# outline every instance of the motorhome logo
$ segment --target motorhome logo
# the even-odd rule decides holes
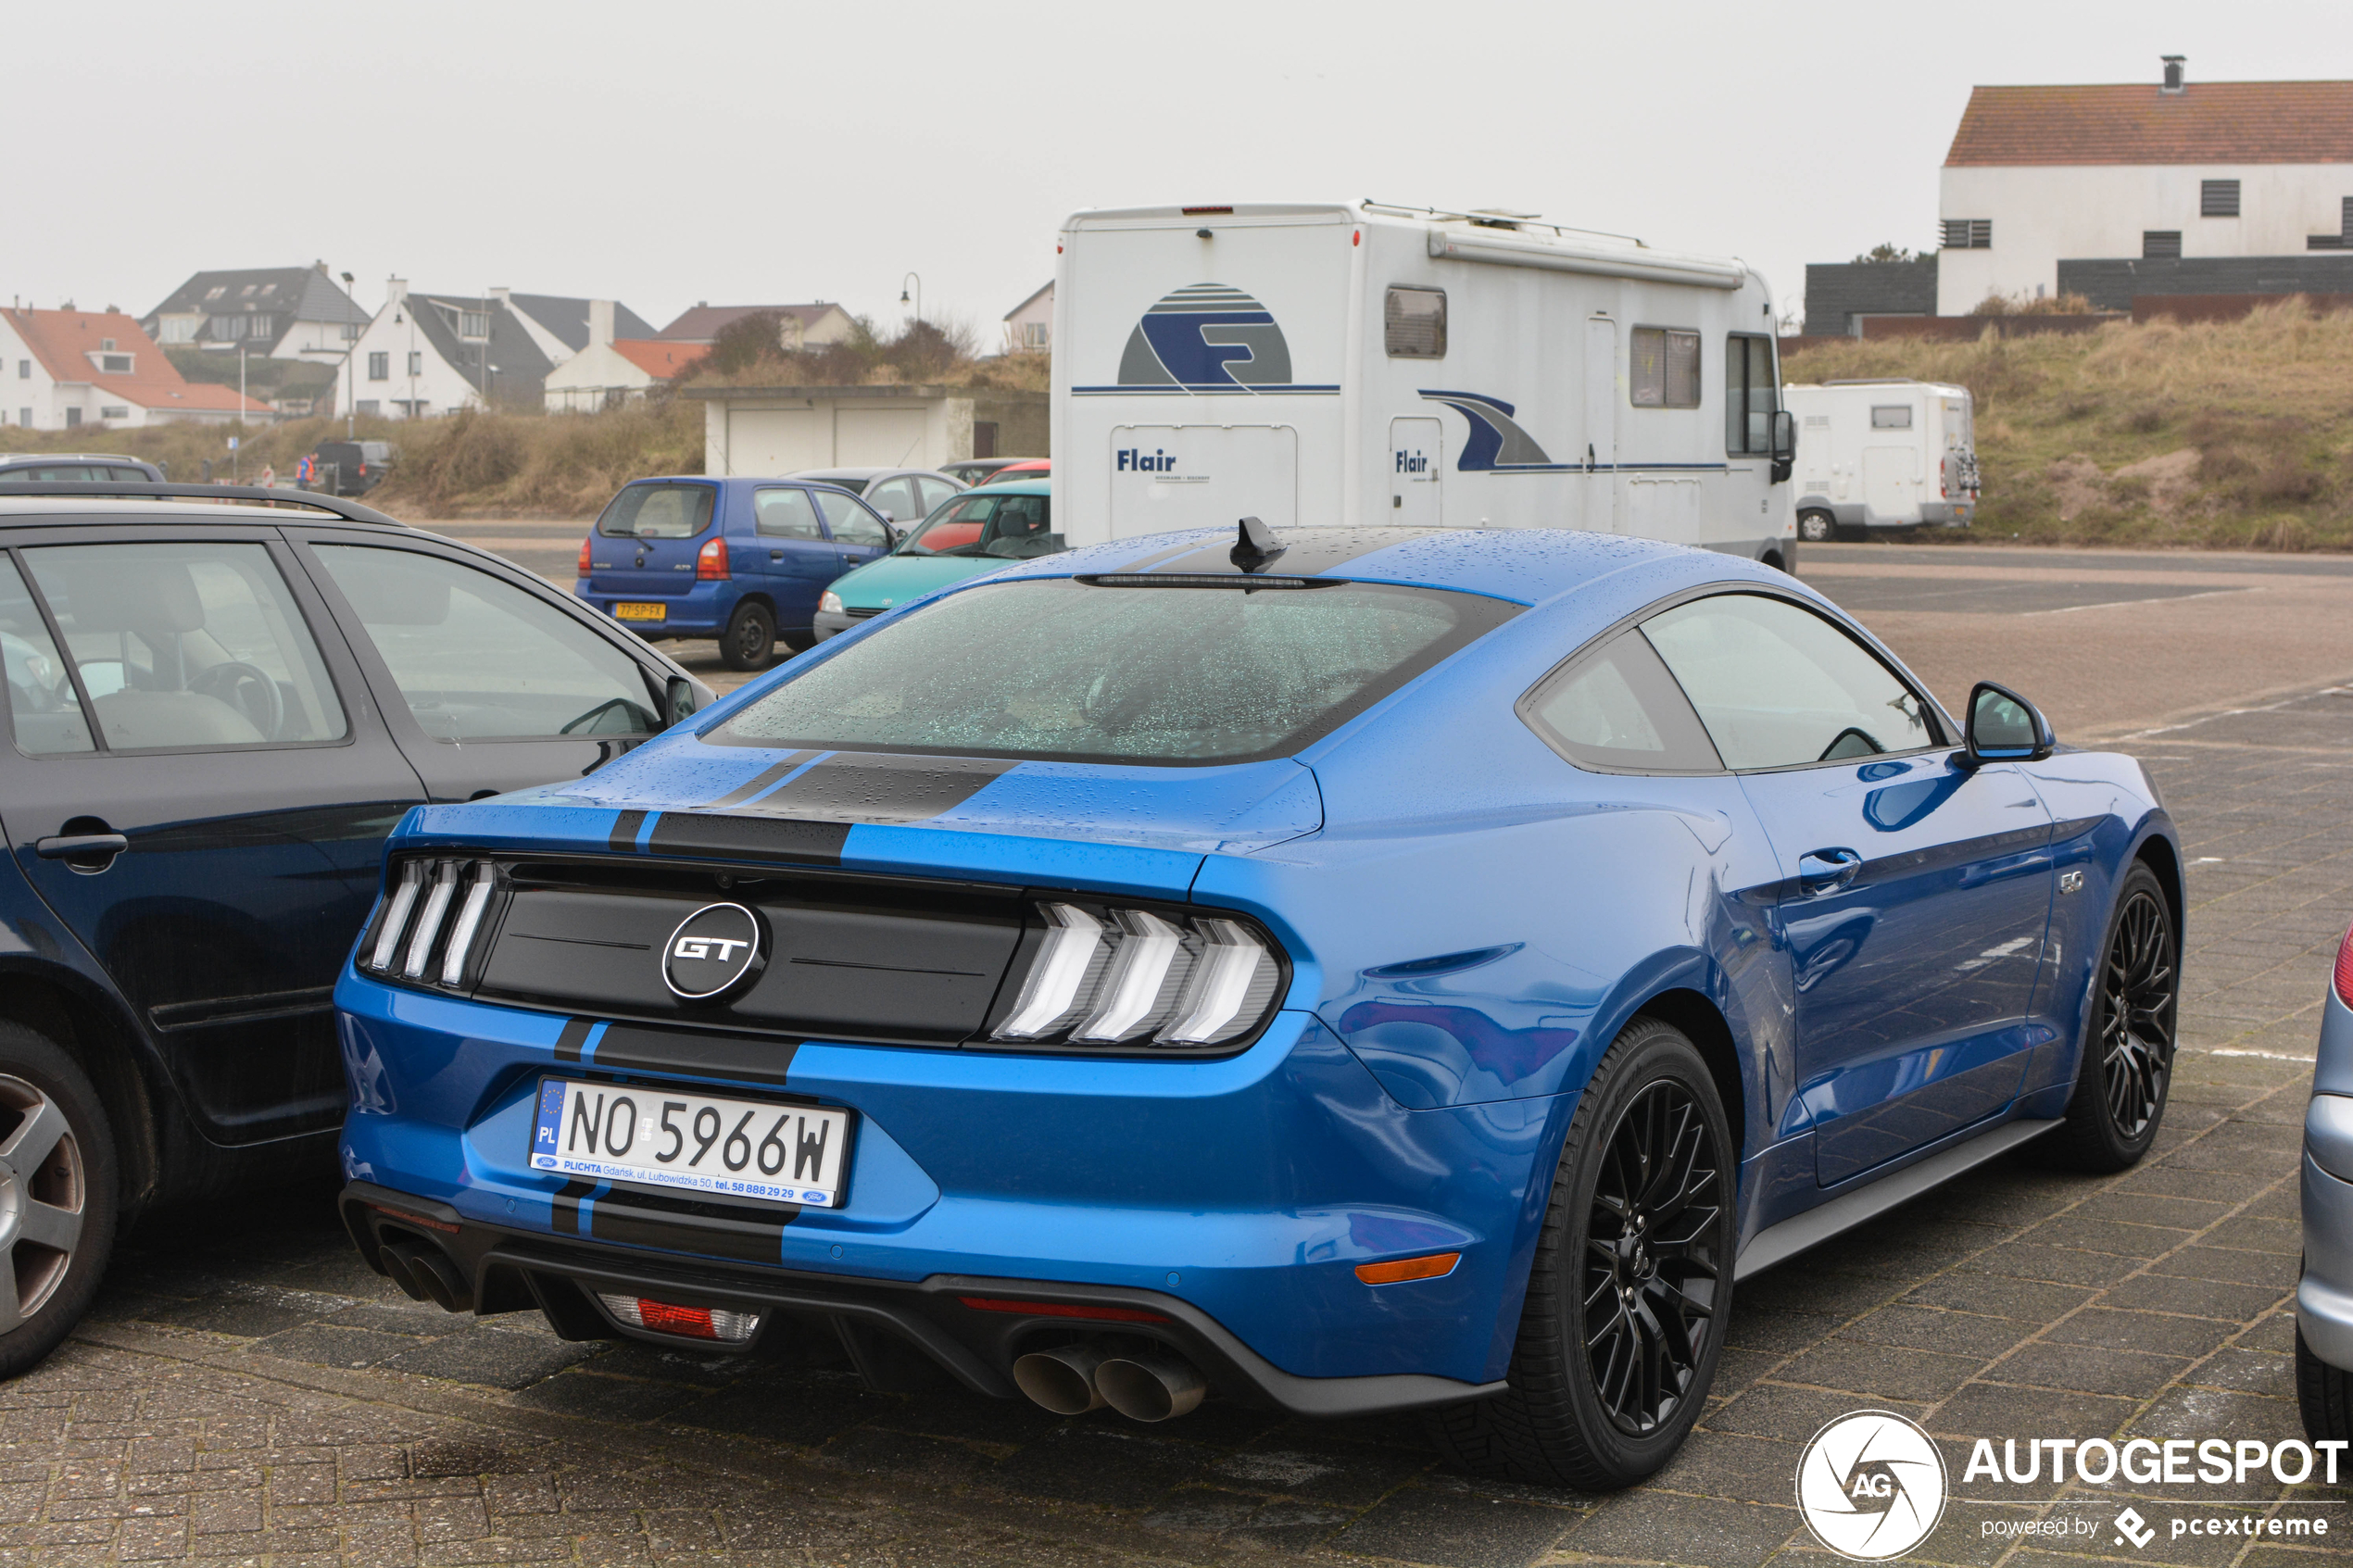
[[[1464,416],[1469,428],[1455,465],[1458,471],[1540,470],[1556,470],[1567,465],[1554,464],[1538,443],[1514,420],[1515,405],[1489,395],[1468,392],[1419,389],[1419,396],[1452,408]]]
[[[1151,307],[1136,323],[1126,343],[1115,385],[1072,387],[1074,395],[1103,395],[1183,392],[1196,394],[1338,393],[1338,385],[1295,383],[1290,345],[1277,320],[1261,302],[1239,288],[1217,282],[1202,282],[1176,289]]]

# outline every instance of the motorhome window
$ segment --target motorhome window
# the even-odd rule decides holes
[[[1773,361],[1773,346],[1770,339],[1755,334],[1728,334],[1726,348],[1726,429],[1728,456],[1768,456],[1771,454],[1773,416],[1779,407],[1779,387]]]
[[[1447,345],[1446,295],[1441,290],[1407,286],[1389,286],[1385,297],[1385,347],[1389,358],[1438,359],[1445,357]]]
[[[1908,406],[1874,406],[1871,410],[1871,425],[1873,429],[1893,430],[1911,429],[1913,424],[1912,408]]]
[[[1700,403],[1701,370],[1700,334],[1694,332],[1637,326],[1630,333],[1629,396],[1634,408],[1696,408]]]

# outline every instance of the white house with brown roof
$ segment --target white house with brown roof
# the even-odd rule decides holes
[[[2353,284],[2353,258],[2323,256],[2353,246],[2353,81],[2189,82],[2181,56],[2167,56],[2161,81],[2139,85],[1976,86],[1941,171],[1937,314],[1964,315],[1991,295],[2030,298],[2068,289],[2099,292],[2084,281],[2111,275],[2118,298],[2136,293],[2297,292]]]
[[[714,307],[700,301],[650,337],[662,341],[703,345],[711,343],[721,329],[744,316],[771,311],[782,318],[779,330],[780,346],[788,353],[844,341],[855,331],[855,321],[839,305],[824,302],[797,305],[756,305]]]
[[[162,422],[269,423],[274,417],[268,404],[242,396],[231,386],[186,381],[134,319],[119,312],[0,308],[0,425],[26,429],[123,428]]]

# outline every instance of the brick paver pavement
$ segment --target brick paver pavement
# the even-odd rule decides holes
[[[2165,1133],[2143,1167],[2098,1180],[2042,1170],[2026,1150],[1742,1286],[1711,1407],[1683,1453],[1647,1486],[1605,1499],[1473,1482],[1441,1469],[1408,1419],[1314,1425],[1214,1405],[1164,1429],[1132,1427],[1105,1413],[1069,1421],[953,1393],[877,1396],[824,1361],[742,1368],[713,1357],[557,1341],[532,1315],[475,1321],[411,1304],[360,1267],[317,1192],[207,1220],[181,1215],[130,1237],[97,1311],[67,1349],[0,1391],[0,1562],[196,1559],[448,1564],[505,1562],[885,1563],[1206,1562],[1270,1552],[1326,1562],[1385,1560],[1454,1567],[1602,1561],[1731,1565],[1832,1559],[1813,1547],[1792,1504],[1797,1454],[1824,1420],[1866,1406],[1905,1412],[1943,1438],[1957,1496],[1939,1531],[1907,1561],[2027,1566],[2103,1556],[2142,1562],[2286,1565],[2344,1561],[2353,1530],[2347,1486],[2051,1487],[1960,1479],[1973,1437],[2281,1438],[2298,1435],[2290,1364],[2299,1130],[2321,991],[2353,896],[2353,694],[2333,690],[2140,737],[2186,837],[2192,904],[2181,1060]],[[2169,1537],[2171,1519],[2231,1515],[2326,1517],[2328,1542]],[[1988,1522],[2085,1521],[2059,1540],[1988,1534]],[[2160,1531],[2144,1550],[2122,1543],[2109,1524],[2129,1501]]]

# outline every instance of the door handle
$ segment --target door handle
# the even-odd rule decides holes
[[[1853,881],[1864,863],[1861,854],[1849,848],[1827,848],[1806,853],[1798,859],[1799,881],[1805,894],[1817,895],[1842,889]]]
[[[105,833],[53,835],[37,840],[34,845],[35,855],[44,859],[64,859],[73,871],[93,873],[108,869],[115,857],[128,850],[129,843],[126,834]]]
[[[784,553],[780,550],[772,550],[769,554],[769,559],[773,562],[781,562],[784,558]]]

